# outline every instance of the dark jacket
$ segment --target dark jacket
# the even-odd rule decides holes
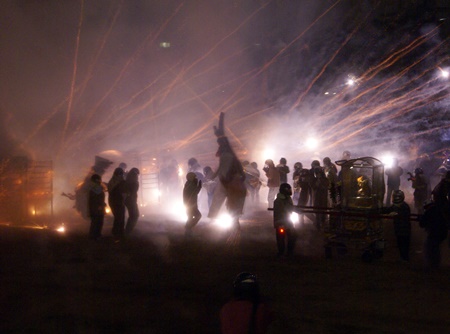
[[[198,194],[200,191],[202,186],[202,182],[197,180],[193,181],[186,181],[186,182],[183,189],[183,201],[185,206],[190,207],[197,207],[197,198]]]
[[[293,203],[292,198],[281,193],[278,193],[276,198],[274,202],[273,210],[274,216],[274,227],[277,228],[282,226],[288,228],[293,228],[293,224],[290,218],[291,213],[294,212],[294,207]]]
[[[93,183],[93,181],[89,191],[88,198],[88,209],[89,215],[90,217],[99,216],[103,216],[105,213],[105,209],[106,205],[105,200],[105,194],[104,189],[101,184]]]
[[[402,204],[397,205],[395,204],[383,210],[383,212],[387,213],[391,213],[393,212],[398,213],[393,217],[394,223],[394,231],[397,236],[411,236],[411,225],[410,216],[411,212],[410,208],[408,204],[404,202],[400,203]]]
[[[436,240],[442,241],[447,238],[448,232],[447,224],[441,211],[439,207],[434,203],[433,203],[426,206],[425,209],[424,214],[419,217],[419,223],[420,227],[426,230],[429,238]]]

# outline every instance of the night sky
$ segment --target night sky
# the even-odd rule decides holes
[[[449,40],[446,34],[448,22],[429,2],[387,1],[344,1],[170,0],[158,1],[64,0],[5,0],[0,3],[0,72],[2,156],[27,155],[38,160],[52,159],[57,168],[90,166],[95,155],[108,151],[184,161],[195,155],[204,165],[217,163],[214,153],[217,147],[212,129],[220,112],[225,112],[226,132],[240,158],[261,163],[267,158],[287,157],[290,163],[301,159],[307,166],[312,158],[329,156],[336,161],[346,148],[355,156],[393,154],[405,162],[413,161],[423,154],[440,155],[450,142],[449,80],[441,76],[449,65]],[[305,144],[309,138],[315,138],[320,145],[311,151]],[[264,150],[272,150],[274,156],[264,156]]]

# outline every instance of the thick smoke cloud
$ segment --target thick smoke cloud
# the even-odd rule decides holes
[[[395,5],[391,2],[303,1],[105,1],[2,1],[0,42],[2,121],[6,137],[2,155],[21,147],[37,159],[53,159],[56,167],[71,175],[81,175],[92,163],[95,155],[107,151],[121,152],[114,158],[125,159],[131,155],[174,158],[182,162],[195,155],[203,165],[217,165],[212,127],[219,112],[226,112],[229,137],[241,159],[256,160],[260,165],[267,158],[289,157],[287,161],[302,160],[307,166],[312,158],[327,156],[337,160],[345,148],[359,155],[379,155],[386,150],[411,163],[423,153],[440,154],[448,144],[449,111],[448,82],[438,77],[439,71],[447,67],[449,43],[437,22],[418,1],[415,6]],[[321,147],[311,151],[304,145],[309,136],[317,138]],[[270,146],[275,150],[274,157],[264,157],[262,152]],[[355,86],[347,85],[348,78],[354,78]]]

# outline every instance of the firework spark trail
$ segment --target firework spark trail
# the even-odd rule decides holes
[[[72,79],[69,98],[68,101],[68,105],[67,109],[65,122],[62,133],[61,138],[59,150],[56,155],[58,157],[64,146],[65,139],[71,116],[71,112],[76,80],[77,72],[78,57],[80,40],[81,31],[83,20],[84,0],[80,0],[80,14],[76,39],[76,46],[75,50],[74,59]]]
[[[338,0],[320,15],[303,31],[298,35],[288,44],[283,48],[274,56],[267,62],[262,66],[260,70],[251,77],[246,80],[237,88],[233,94],[231,94],[228,100],[224,102],[223,106],[227,104],[231,100],[235,98],[238,95],[242,88],[246,86],[251,80],[255,78],[259,75],[267,70],[282,54],[293,45],[307,33],[316,23],[333,9],[336,5],[342,1]],[[220,108],[219,111],[220,113]]]
[[[366,15],[365,19],[360,22],[346,38],[344,41],[325,64],[321,70],[309,84],[306,90],[302,93],[288,110],[288,114],[295,110],[302,101],[303,99],[309,92],[313,86],[319,79],[329,66],[335,59],[342,50],[345,45],[349,42],[360,29],[365,21],[369,16],[372,13],[370,12]]]
[[[124,0],[121,0],[115,12],[107,30],[100,42],[100,47],[98,47],[96,52],[86,72],[86,79],[82,82],[81,87],[78,94],[80,98],[83,94],[93,76],[93,72],[103,51],[111,33],[121,12]]]
[[[363,75],[361,79],[365,80],[369,80],[376,76],[378,73],[394,64],[400,59],[414,50],[435,36],[439,32],[435,28],[426,34],[417,38],[403,48],[395,52],[375,67],[368,70],[366,74]]]
[[[367,82],[372,79],[375,75],[384,70],[395,64],[399,60],[433,37],[436,34],[430,35],[431,31],[430,33],[418,38],[414,40],[406,46],[390,55],[384,60],[380,63],[373,67],[368,69],[366,72],[362,74],[359,80]],[[374,90],[384,83],[382,83],[374,87],[368,89],[346,103],[341,105],[337,108],[330,111],[327,115],[331,115],[339,110],[348,106],[358,99],[362,97],[366,94]],[[334,103],[337,99],[341,98],[345,92],[343,92],[326,103],[322,108],[322,110],[327,109],[327,105]],[[432,49],[435,50],[439,48],[437,47]],[[431,53],[429,51],[427,55]],[[422,57],[423,60],[426,57]]]
[[[100,100],[96,104],[92,110],[86,115],[85,120],[77,128],[74,133],[75,134],[83,132],[88,123],[99,107],[113,91],[117,85],[123,78],[128,68],[137,60],[139,56],[144,50],[147,45],[153,43],[155,40],[162,32],[168,24],[177,14],[183,5],[182,2],[175,10],[172,14],[160,27],[156,33],[150,32],[141,44],[133,54],[127,61],[118,75],[110,87]]]
[[[335,131],[337,127],[340,128],[347,122],[351,122],[355,118],[359,118],[362,111],[364,111],[367,106],[377,98],[383,94],[382,100],[386,100],[386,96],[385,91],[387,90],[402,77],[408,73],[408,72],[434,52],[440,49],[442,43],[440,43],[413,63],[404,69],[398,74],[393,76],[374,86],[367,89],[360,93],[354,98],[331,111],[322,117],[330,116],[340,110],[356,103],[360,99],[371,92],[376,90],[376,93],[367,101],[361,106],[349,115],[348,115],[341,120],[325,130],[324,129],[324,134]],[[402,90],[407,88],[410,84],[424,76],[428,72],[433,69],[428,69],[423,72],[400,87],[390,92],[390,95],[394,95]],[[383,86],[383,89],[377,90]],[[381,64],[385,64],[384,60]]]
[[[92,72],[104,48],[107,39],[111,32],[120,11],[123,1],[121,1],[119,7],[114,16],[114,17],[97,53],[95,54],[94,59],[89,67],[87,76],[85,80],[79,85],[75,89],[74,93],[79,96],[83,95],[85,89],[93,76]],[[35,137],[46,124],[58,113],[60,108],[69,100],[70,96],[67,96],[65,99],[52,109],[53,111],[34,128],[24,141],[24,144],[28,143],[31,139]]]
[[[343,142],[344,142],[353,138],[359,134],[373,127],[375,127],[392,120],[397,118],[416,109],[421,108],[426,105],[445,99],[450,96],[450,92],[449,94],[430,100],[426,98],[418,102],[414,105],[408,108],[406,107],[397,111],[396,113],[386,116],[385,118],[374,121],[360,128],[352,133],[350,133],[336,140],[331,144],[326,147],[328,149],[332,148]],[[424,103],[418,103],[423,102]]]
[[[428,95],[421,97],[414,94],[424,87],[428,86],[429,82],[427,82],[418,87],[413,90],[409,91],[408,93],[394,99],[389,99],[385,102],[376,104],[375,108],[363,115],[356,116],[352,119],[348,121],[352,123],[350,123],[344,128],[342,128],[338,131],[333,133],[332,137],[337,136],[344,135],[349,132],[350,129],[363,122],[370,118],[377,116],[382,116],[383,114],[398,108],[397,114],[405,114],[407,109],[406,105],[415,102],[417,99],[417,103],[424,100],[428,104],[433,102]],[[387,116],[386,121],[388,121],[391,117]],[[378,124],[384,123],[381,119]],[[356,123],[352,121],[356,119]]]

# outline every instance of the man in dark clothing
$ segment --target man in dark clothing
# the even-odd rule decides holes
[[[388,176],[387,181],[387,186],[386,205],[388,208],[391,204],[391,200],[393,190],[399,190],[400,184],[400,178],[402,174],[403,176],[403,170],[398,164],[398,160],[394,158],[392,167],[386,169],[385,174]]]
[[[285,158],[281,158],[278,165],[275,167],[278,169],[280,176],[280,184],[284,183],[288,183],[287,178],[287,174],[291,173],[290,172],[290,170],[288,166],[287,165],[287,161]]]
[[[273,213],[274,223],[274,227],[276,230],[276,237],[278,252],[277,256],[284,256],[287,242],[287,255],[289,256],[293,255],[295,245],[297,237],[295,228],[291,219],[291,214],[294,212],[301,212],[298,208],[293,205],[292,197],[292,189],[290,185],[286,183],[280,184],[279,192],[274,202]]]
[[[124,173],[123,169],[119,167],[115,169],[112,177],[108,183],[108,202],[114,217],[112,233],[118,242],[124,235],[125,221],[125,215],[126,211],[125,202],[126,190],[125,186]]]
[[[102,229],[104,221],[105,209],[106,205],[105,200],[105,195],[106,187],[102,183],[101,176],[97,174],[93,174],[91,177],[91,182],[90,189],[88,195],[88,210],[91,221],[89,233],[89,238],[96,240],[101,237]]]
[[[435,187],[432,192],[432,197],[437,206],[441,212],[442,216],[446,223],[448,228],[450,228],[450,171],[447,171],[444,177]]]
[[[184,186],[183,193],[183,201],[186,208],[187,217],[187,221],[185,227],[185,233],[186,237],[192,236],[192,231],[202,216],[198,208],[198,195],[202,187],[202,181],[197,179],[196,173],[192,172],[188,172],[186,176],[187,181]]]
[[[440,250],[441,244],[447,237],[448,233],[448,227],[441,210],[435,202],[431,202],[424,206],[424,214],[418,217],[420,226],[426,230],[427,236],[424,247],[426,263],[427,269],[438,269],[441,261],[441,254]]]
[[[125,204],[126,208],[128,212],[128,217],[125,228],[125,234],[129,235],[136,225],[139,217],[139,210],[137,201],[138,197],[139,183],[138,176],[139,178],[139,170],[136,168],[132,168],[127,174],[125,182],[126,193]]]
[[[393,205],[390,207],[383,210],[384,213],[389,213],[390,216],[393,216],[394,224],[394,229],[397,241],[397,244],[401,258],[401,259],[405,261],[409,261],[411,233],[411,227],[410,216],[411,212],[410,208],[408,204],[404,202],[405,194],[400,190],[395,190],[392,195],[392,199]]]

